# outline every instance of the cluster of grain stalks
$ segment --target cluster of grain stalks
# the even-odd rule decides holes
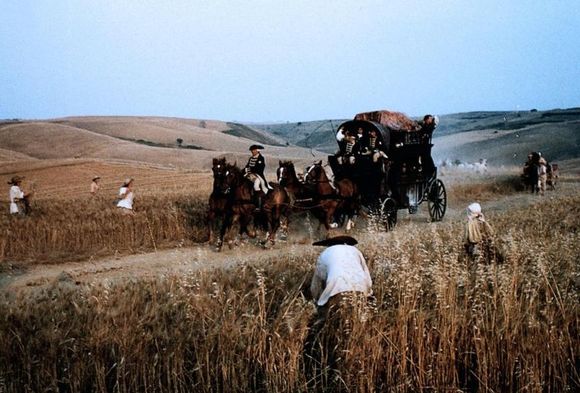
[[[50,288],[5,296],[0,303],[0,379],[6,392],[36,391],[155,392],[315,392],[334,391],[379,392],[449,391],[556,392],[577,390],[580,386],[577,363],[580,352],[579,266],[580,242],[580,197],[562,198],[557,205],[539,204],[533,208],[489,215],[507,256],[504,265],[470,264],[461,256],[461,223],[410,225],[399,231],[363,238],[360,247],[367,259],[373,280],[374,299],[364,311],[365,318],[354,318],[332,331],[323,329],[315,355],[306,349],[315,310],[307,289],[319,248],[311,248],[274,258],[240,263],[232,269],[196,272],[181,276],[167,276],[152,281],[135,279],[112,284],[76,285],[64,277]]]
[[[93,199],[86,198],[73,201],[51,200],[36,201],[32,213],[25,217],[11,217],[7,215],[0,215],[0,261],[5,260],[17,261],[21,264],[49,261],[85,259],[94,256],[110,255],[116,253],[132,253],[142,250],[150,250],[171,245],[205,241],[207,237],[205,221],[206,202],[203,198],[178,195],[168,196],[148,196],[138,199],[135,216],[122,215],[111,201],[97,198]]]

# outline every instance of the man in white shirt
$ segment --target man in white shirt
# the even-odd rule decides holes
[[[372,294],[372,282],[368,268],[364,257],[358,249],[353,246],[357,244],[357,240],[349,236],[339,236],[314,243],[312,244],[329,247],[321,253],[318,259],[314,275],[311,284],[311,293],[319,307],[326,305],[329,300],[339,294],[350,293],[360,293],[368,296]]]
[[[26,193],[21,190],[20,186],[24,177],[15,176],[7,183],[12,186],[9,191],[10,210],[10,214],[27,214],[27,209],[28,203],[27,198],[33,194],[31,193]],[[19,206],[19,202],[24,202],[24,209]]]
[[[363,254],[355,247],[357,240],[349,236],[339,236],[313,243],[315,245],[328,247],[319,256],[311,283],[310,291],[318,307],[317,313],[309,324],[309,332],[306,338],[304,351],[306,355],[306,361],[309,379],[315,385],[320,376],[328,374],[330,378],[329,387],[333,390],[335,385],[340,386],[342,360],[348,355],[347,351],[349,336],[348,331],[354,326],[355,320],[364,323],[362,316],[366,313],[366,301],[368,296],[372,294],[372,281]]]

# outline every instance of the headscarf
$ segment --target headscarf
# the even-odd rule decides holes
[[[475,202],[469,205],[466,209],[468,221],[469,220],[477,219],[481,221],[485,221],[485,219],[481,209],[481,205],[479,203]]]

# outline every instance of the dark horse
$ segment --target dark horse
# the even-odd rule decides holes
[[[352,220],[354,216],[360,209],[360,196],[357,185],[349,179],[342,179],[334,184],[328,177],[321,160],[308,168],[305,177],[305,184],[308,186],[313,186],[321,207],[325,213],[325,219],[324,224],[327,231],[332,227],[331,222],[334,217],[344,214],[348,219],[346,227],[347,232],[351,229],[354,224]]]
[[[227,196],[225,219],[223,221],[217,246],[220,251],[225,234],[230,227],[237,221],[240,228],[239,232],[240,236],[245,233],[251,237],[255,237],[255,233],[248,232],[248,224],[254,219],[254,226],[261,226],[268,231],[266,237],[264,244],[268,242],[274,245],[276,233],[280,225],[281,218],[286,215],[289,203],[288,195],[284,189],[277,184],[269,184],[273,187],[263,199],[262,208],[259,212],[255,212],[256,207],[253,202],[253,185],[244,175],[243,171],[235,165],[227,164],[223,178],[220,178],[220,183],[219,188],[223,194]]]
[[[318,198],[315,194],[315,190],[313,186],[308,186],[299,180],[292,161],[279,161],[279,166],[277,170],[277,179],[281,187],[285,188],[290,200],[290,208],[288,212],[311,212],[318,219],[322,225],[325,221],[325,213],[319,204]]]
[[[522,179],[525,187],[530,189],[531,193],[539,193],[538,179],[539,181],[539,174],[540,164],[539,166],[540,155],[535,152],[529,154],[530,155],[527,162],[525,163],[522,176]]]
[[[209,198],[208,204],[207,221],[209,236],[208,242],[211,244],[214,239],[214,233],[213,229],[215,225],[216,220],[220,218],[223,219],[226,211],[227,195],[221,191],[220,186],[225,176],[227,163],[225,158],[214,158],[212,166],[213,178],[213,188]]]

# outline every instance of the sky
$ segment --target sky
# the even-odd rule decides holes
[[[452,0],[438,1],[398,0],[307,0],[162,0],[0,0],[0,118],[42,119],[86,115],[118,115],[161,116],[253,122],[303,121],[354,117],[359,112],[381,109],[397,110],[412,116],[486,110],[516,111],[520,110],[580,107],[580,1],[576,0]]]

